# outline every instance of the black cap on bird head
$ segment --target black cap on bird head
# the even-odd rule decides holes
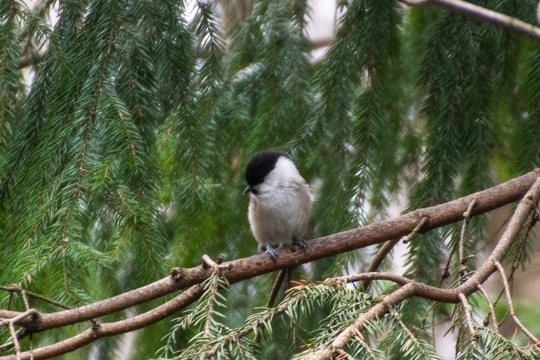
[[[246,168],[245,176],[248,187],[244,191],[244,193],[248,192],[252,192],[256,193],[255,186],[264,182],[265,177],[274,169],[277,162],[279,158],[285,155],[275,150],[267,150],[258,153],[250,160]]]

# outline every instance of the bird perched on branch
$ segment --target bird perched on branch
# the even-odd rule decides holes
[[[302,238],[306,231],[312,207],[312,196],[308,185],[297,169],[294,163],[286,155],[274,150],[268,150],[257,153],[248,163],[245,175],[248,186],[243,193],[250,192],[250,199],[248,215],[251,230],[259,245],[259,251],[267,251],[274,259],[278,257],[275,250],[279,247],[288,247],[295,245],[304,249],[306,245]]]

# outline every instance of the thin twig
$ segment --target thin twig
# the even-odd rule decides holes
[[[460,281],[462,280],[464,275],[467,270],[466,261],[464,257],[464,243],[466,228],[470,222],[471,212],[473,208],[476,203],[476,199],[473,199],[470,204],[467,210],[463,215],[464,218],[459,238],[459,250],[458,257],[459,255],[460,273]]]
[[[392,310],[391,313],[394,318],[398,323],[402,329],[406,332],[408,336],[410,341],[412,341],[418,345],[418,349],[423,353],[425,359],[429,358],[429,355],[423,351],[424,347],[420,345],[418,340],[412,332],[403,322],[400,317],[398,312]],[[403,345],[402,350],[406,352],[409,342],[407,342],[407,343]]]
[[[394,247],[401,239],[402,238],[395,238],[384,243],[379,249],[372,260],[370,264],[366,270],[368,272],[372,272],[377,271],[377,270],[382,262],[386,256]]]
[[[20,349],[20,345],[18,340],[17,337],[13,322],[9,322],[9,327],[10,335],[12,339],[15,348],[16,354],[16,356],[17,360],[20,360],[21,358]]]
[[[30,309],[26,311],[21,313],[14,317],[9,319],[0,319],[0,326],[3,325],[10,323],[16,324],[21,320],[27,317],[32,316],[38,316],[39,314],[40,313],[36,310],[34,309]]]
[[[376,356],[371,349],[364,339],[363,334],[362,336],[361,332],[356,329],[355,328],[356,341],[358,341],[369,355],[373,358],[376,358]]]
[[[489,295],[482,285],[478,284],[477,287],[484,297],[485,298],[489,308],[489,312],[491,317],[491,321],[493,325],[494,329],[494,331],[498,333],[498,323],[496,317],[495,309],[493,304],[490,299]],[[484,326],[487,326],[486,322],[485,324],[484,322]]]
[[[539,344],[539,340],[523,325],[516,315],[514,310],[512,298],[509,285],[507,279],[504,269],[500,262],[496,261],[494,263],[498,270],[501,276],[505,290],[506,295],[510,314],[516,324],[527,336],[530,340],[534,342],[535,346]]]
[[[63,304],[59,302],[39,294],[22,289],[19,285],[15,284],[11,284],[13,285],[5,286],[0,286],[0,290],[9,291],[7,292],[14,293],[20,293],[24,292],[26,296],[40,300],[58,307],[65,309],[71,309],[70,307]]]
[[[27,295],[25,290],[22,290],[21,293],[22,298],[25,305],[25,309],[28,310],[30,309],[30,306]]]
[[[204,268],[208,268],[217,267],[217,263],[212,260],[207,254],[204,254],[202,257],[202,265]]]
[[[39,314],[37,310],[33,309],[28,309],[28,310],[12,318],[8,319],[0,319],[0,326],[7,324],[9,329],[11,340],[12,338],[12,343],[15,349],[16,355],[16,359],[19,360],[21,359],[21,351],[18,337],[17,332],[14,325],[19,321],[27,317],[31,316],[35,316]]]
[[[509,278],[512,279],[516,270],[519,268],[519,262],[518,260],[524,252],[526,247],[526,240],[530,232],[535,225],[538,219],[538,215],[536,211],[530,218],[528,222],[522,226],[527,228],[520,240],[518,241],[516,253],[510,271]],[[496,299],[494,300],[495,307],[505,292],[504,287],[499,293]],[[498,323],[501,324],[505,321],[508,314],[507,311],[504,316]],[[512,283],[509,283],[510,292],[512,292]]]
[[[282,269],[278,274],[273,284],[269,298],[267,302],[266,307],[269,308],[273,307],[274,304],[277,297],[277,295],[284,279],[290,269]]]
[[[459,293],[459,297],[464,310],[469,330],[470,338],[471,342],[475,341],[477,336],[473,322],[472,316],[471,313],[472,312],[471,307],[468,302],[467,298],[463,293]]]
[[[369,272],[374,272],[377,270],[384,259],[397,243],[402,239],[404,243],[408,242],[415,235],[420,231],[427,221],[427,217],[423,216],[417,225],[410,234],[402,238],[398,238],[385,242],[382,247],[378,250],[366,271]],[[367,291],[371,283],[371,280],[365,280],[362,286],[363,291]]]
[[[288,273],[290,273],[291,269],[284,269],[280,270],[274,282],[267,302],[266,307],[271,308],[273,307],[283,281]],[[257,330],[255,334],[254,342],[258,344],[261,340],[262,331]],[[257,328],[263,329],[264,325],[262,324]]]
[[[439,286],[440,288],[446,278],[447,279],[451,275],[450,270],[451,261],[453,257],[453,256],[457,249],[459,245],[458,243],[455,243],[451,250],[449,254],[444,268],[441,275],[441,276],[438,287]]]
[[[326,284],[333,284],[342,286],[342,284],[368,280],[372,281],[375,280],[385,280],[394,282],[400,285],[404,285],[408,283],[415,283],[415,281],[407,278],[401,275],[389,272],[370,272],[366,273],[362,273],[344,276],[325,279],[324,282]],[[427,286],[425,288],[431,288],[433,287]]]
[[[429,219],[425,216],[424,215],[417,225],[413,230],[411,233],[404,237],[403,238],[403,242],[406,243],[410,241],[422,228],[427,222],[427,219]]]

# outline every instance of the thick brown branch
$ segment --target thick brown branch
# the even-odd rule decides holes
[[[428,219],[421,231],[426,231],[461,220],[472,200],[476,198],[476,204],[470,216],[483,213],[520,199],[540,176],[537,170],[523,176],[497,186],[450,202],[425,209],[421,209],[399,217],[376,224],[323,237],[310,241],[306,251],[291,252],[286,250],[279,251],[279,257],[274,261],[266,253],[229,262],[223,264],[223,274],[231,284],[263,274],[290,267],[404,236],[412,232],[424,217]],[[116,312],[203,282],[213,272],[212,268],[202,265],[189,269],[176,269],[170,276],[143,287],[102,301],[76,308],[49,314],[40,314],[35,320],[24,318],[17,324],[26,327],[33,331],[41,331],[85,321]],[[35,359],[42,359],[83,346],[100,337],[116,335],[144,327],[158,321],[183,308],[198,298],[202,293],[200,286],[195,286],[178,297],[155,309],[132,318],[109,324],[102,324],[65,341],[32,351]],[[403,299],[414,294],[425,292],[430,293],[433,300],[442,298],[448,302],[459,302],[459,293],[469,294],[477,290],[477,283],[482,283],[494,270],[494,262],[502,259],[515,235],[515,228],[520,225],[514,218],[521,217],[527,210],[521,209],[526,202],[528,210],[533,204],[535,196],[528,196],[519,206],[501,241],[494,251],[490,260],[463,284],[449,293],[443,289],[437,289],[445,293],[434,293],[423,288],[427,285],[417,283],[407,283],[396,293],[400,296],[387,298],[384,307],[392,305],[395,299]],[[13,318],[21,313],[1,310],[0,314],[2,318]],[[369,312],[374,315],[383,313],[380,306]],[[8,359],[11,357],[0,357],[0,359]]]
[[[224,263],[224,275],[231,284],[260,275],[306,263],[404,236],[412,232],[424,216],[428,219],[422,228],[423,232],[461,220],[472,200],[476,198],[476,204],[471,212],[471,216],[481,214],[521,199],[540,175],[540,171],[536,170],[520,177],[494,187],[439,205],[419,210],[382,222],[334,234],[309,241],[307,249],[293,253],[287,250],[278,251],[279,256],[275,261],[265,253]],[[173,275],[142,287],[102,301],[72,309],[49,314],[42,314],[37,323],[22,323],[38,331],[72,324],[96,318],[132,307],[202,282],[211,275],[213,269],[202,266],[186,269],[176,269]],[[19,314],[15,312],[0,310],[0,318],[9,318]],[[470,286],[477,288],[475,284]]]
[[[229,268],[224,271],[224,276],[233,283],[267,273],[301,264],[404,236],[413,231],[423,217],[428,217],[428,222],[422,227],[425,231],[461,220],[472,199],[476,199],[477,203],[471,215],[475,215],[489,211],[520,199],[540,175],[536,170],[523,176],[486,190],[440,205],[415,211],[397,218],[364,227],[346,231],[310,241],[306,251],[291,252],[280,250],[278,259],[274,260],[264,254],[236,260],[223,264]],[[73,324],[116,312],[169,294],[176,291],[202,282],[211,275],[212,269],[200,266],[188,269],[179,269],[175,274],[145,286],[105,300],[73,309],[42,315],[36,330],[41,330]],[[0,317],[7,318],[14,316],[16,312],[0,311]]]
[[[119,321],[112,323],[98,324],[73,337],[48,346],[20,353],[18,357],[15,355],[0,357],[3,360],[7,360],[46,359],[62,355],[89,344],[103,337],[118,335],[140,329],[155,323],[179,311],[195,301],[203,294],[204,290],[201,285],[195,285],[180,295],[162,305],[155,308],[147,312],[128,319]]]
[[[496,262],[502,261],[518,235],[530,214],[535,208],[538,202],[540,195],[540,179],[537,179],[529,191],[517,207],[506,229],[498,243],[489,257],[475,273],[464,283],[456,288],[457,292],[466,294],[470,294],[476,290],[478,285],[483,283],[496,269]]]

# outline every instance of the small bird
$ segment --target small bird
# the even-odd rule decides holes
[[[291,160],[283,154],[274,150],[267,150],[258,153],[250,160],[246,168],[245,176],[248,186],[243,193],[250,192],[250,199],[248,215],[251,230],[259,245],[259,252],[267,251],[273,259],[277,258],[276,248],[283,246],[289,247],[295,245],[303,249],[307,246],[302,238],[306,231],[312,207],[312,196],[308,185]]]

